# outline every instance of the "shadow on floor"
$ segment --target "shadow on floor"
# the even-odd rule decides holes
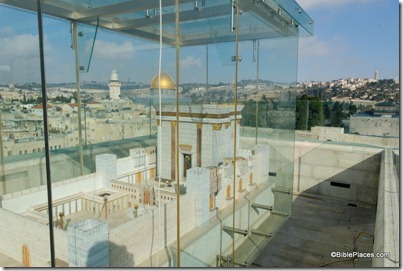
[[[251,267],[329,267],[333,268],[340,267],[345,267],[349,268],[354,267],[371,267],[372,262],[372,258],[358,257],[348,257],[351,255],[342,255],[343,257],[331,257],[332,253],[343,252],[358,252],[363,253],[372,252],[373,248],[373,236],[375,225],[376,206],[357,206],[344,201],[306,195],[297,196],[294,201],[292,214],[278,232],[255,260]]]

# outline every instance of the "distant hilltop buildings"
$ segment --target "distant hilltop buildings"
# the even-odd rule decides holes
[[[363,86],[368,83],[373,83],[381,80],[379,78],[379,73],[378,69],[376,69],[373,78],[355,78],[351,77],[351,78],[338,79],[326,81],[311,81],[299,82],[298,85],[301,86],[308,86],[308,87],[316,85],[328,85],[331,87],[336,85],[340,85],[344,87],[350,88],[353,87],[357,88]],[[397,83],[399,83],[397,75],[393,82]]]
[[[373,79],[369,78],[351,78],[326,81],[318,81],[316,82],[312,81],[299,83],[297,86],[298,91],[302,94],[306,94],[312,96],[318,95],[321,99],[331,99],[335,100],[340,99],[344,100],[347,99],[356,102],[359,100],[372,101],[373,103],[385,101],[392,101],[398,103],[400,99],[400,88],[398,79],[379,79],[379,75],[378,70],[376,70]]]

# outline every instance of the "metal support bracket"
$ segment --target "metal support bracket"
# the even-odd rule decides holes
[[[240,229],[227,226],[223,226],[223,230],[229,232],[233,232],[237,234],[240,234],[244,236],[248,235],[248,230]]]
[[[268,238],[272,237],[272,233],[266,233],[256,230],[252,230],[254,229],[250,230],[251,234],[253,234],[263,236]]]
[[[221,261],[227,263],[227,267],[230,267],[230,263],[232,263],[232,258],[229,254],[227,257],[223,256],[221,256]],[[234,261],[234,265],[235,265],[243,267],[247,267],[249,265],[247,261],[240,263],[242,262],[238,262]],[[217,257],[219,257],[218,254]]]
[[[255,203],[251,203],[251,207],[254,208],[255,208],[263,209],[271,211],[273,210],[273,206],[269,206],[261,204]]]
[[[272,191],[275,192],[283,193],[287,194],[291,194],[291,190],[287,189],[273,188]]]
[[[278,211],[274,210],[273,209],[271,213],[277,215],[285,216],[289,216],[289,213]]]

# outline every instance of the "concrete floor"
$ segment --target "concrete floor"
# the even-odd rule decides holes
[[[355,258],[350,257],[340,258],[333,258],[330,256],[331,252],[372,252],[373,246],[373,238],[375,223],[376,206],[353,206],[344,201],[338,201],[333,199],[317,198],[306,195],[295,197],[292,214],[254,262],[251,267],[286,267],[290,268],[295,267],[345,267],[349,268],[354,267],[371,267],[372,262],[372,258]]]

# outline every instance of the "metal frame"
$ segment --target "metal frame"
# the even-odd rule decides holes
[[[77,1],[67,0],[42,1],[42,14],[96,26],[99,21],[99,27],[124,34],[159,42],[159,16],[150,16],[149,10],[155,10],[159,5],[159,0],[123,0],[117,3],[113,1],[98,1],[105,6],[92,7],[87,5],[86,0],[77,5]],[[241,23],[239,27],[239,41],[295,36],[300,35],[301,26],[309,34],[313,34],[313,22],[294,0],[272,0],[268,1],[250,0],[239,0],[238,5]],[[181,9],[179,13],[181,30],[180,37],[180,46],[202,45],[216,43],[235,42],[235,33],[230,29],[231,13],[231,1],[225,0],[212,0],[202,7],[196,4],[197,0],[180,0]],[[166,44],[176,46],[175,21],[175,0],[163,0],[162,4],[163,10],[162,19],[164,28],[162,41]],[[0,0],[0,4],[37,12],[36,0]],[[195,6],[189,5],[194,2]]]

